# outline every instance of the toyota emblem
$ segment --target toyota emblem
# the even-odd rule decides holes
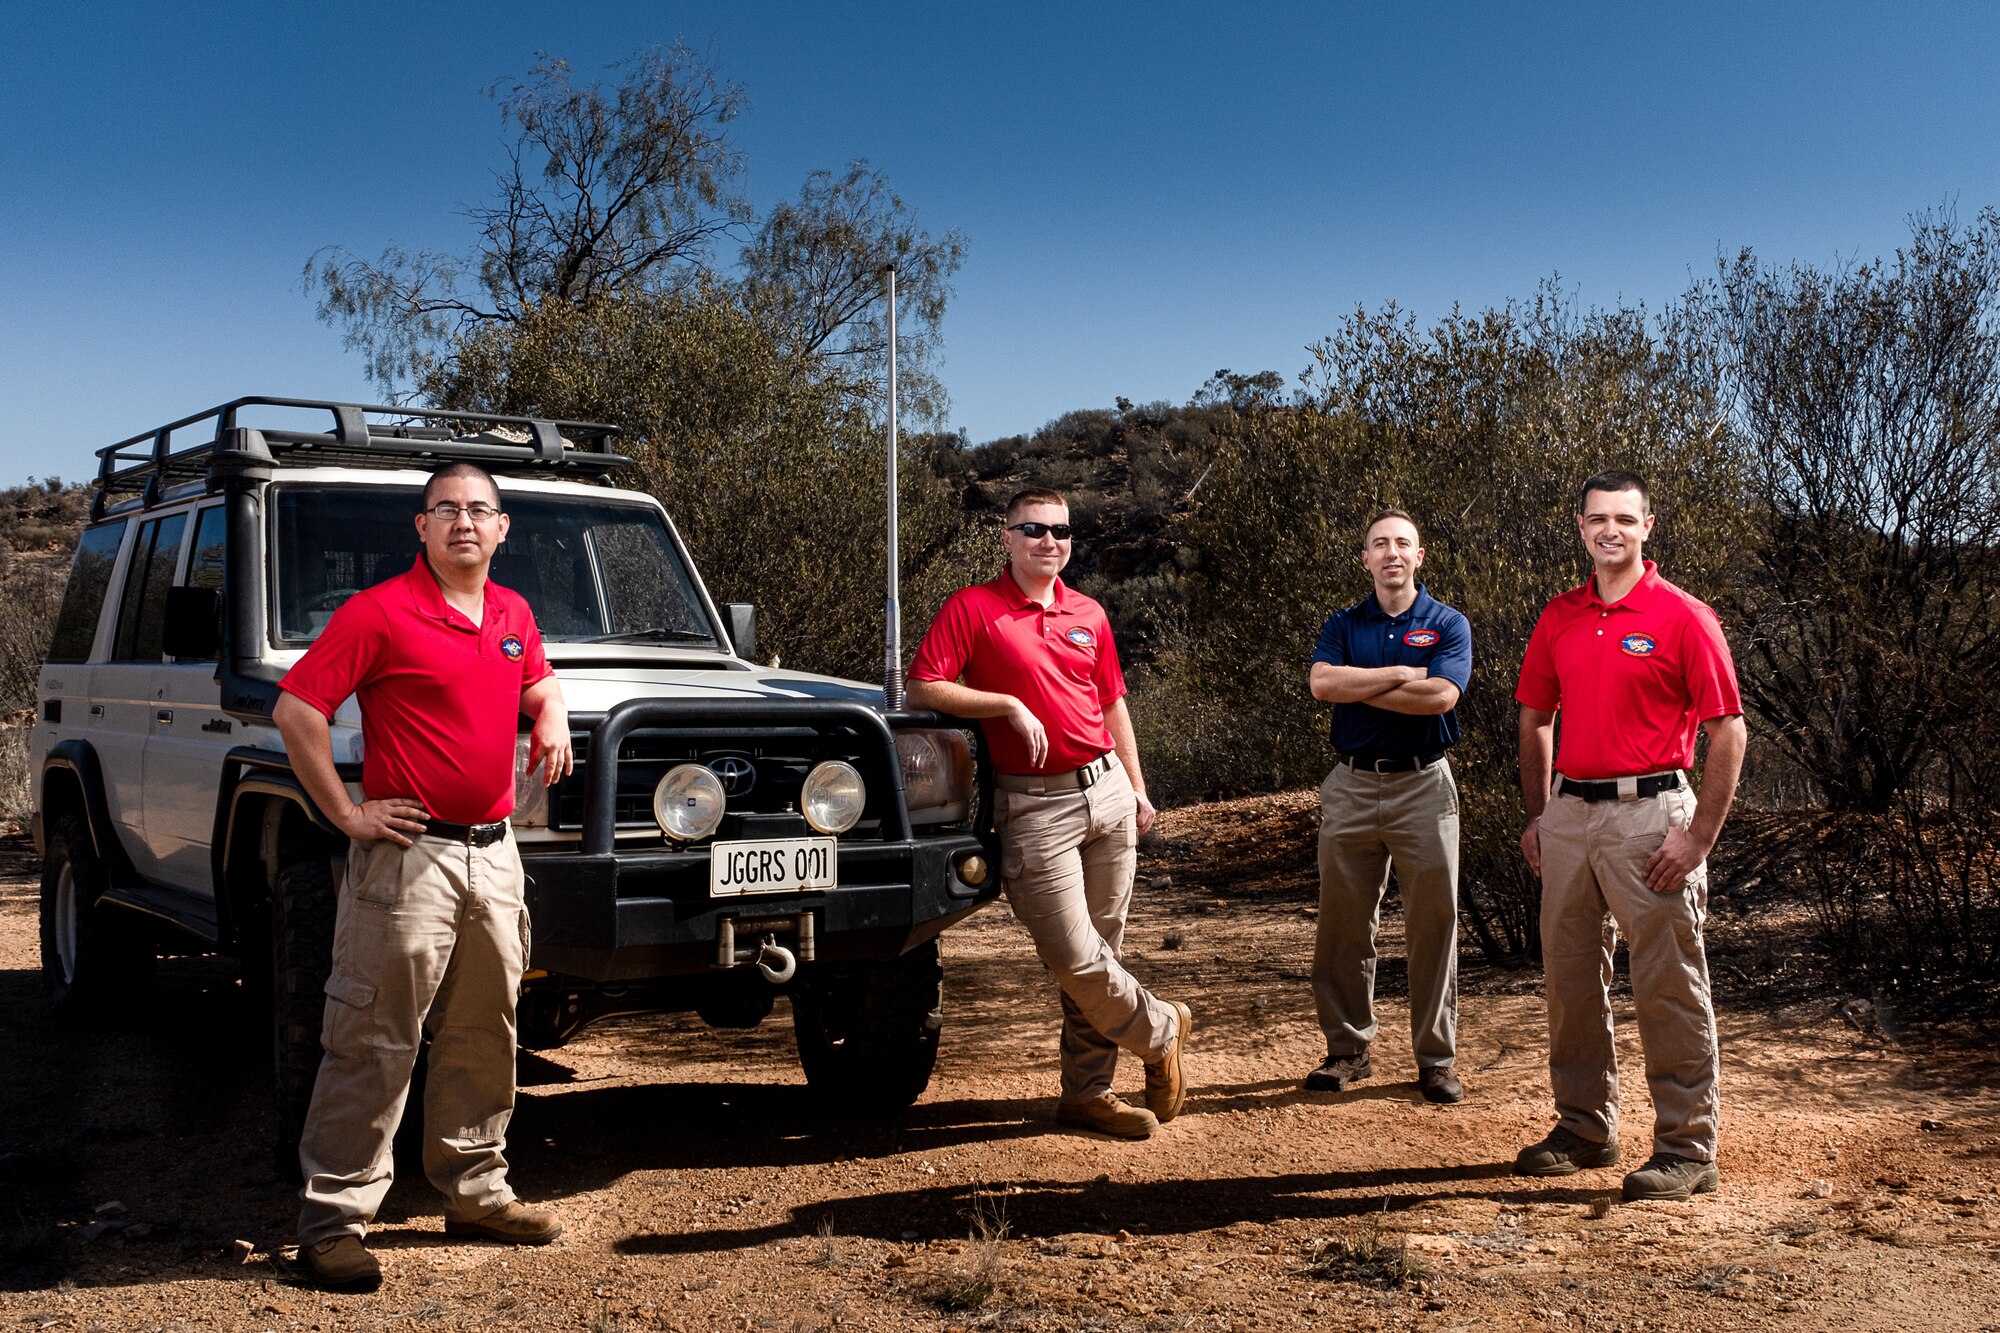
[[[727,797],[737,797],[748,793],[754,787],[756,779],[755,767],[750,760],[739,756],[725,756],[709,761],[706,765],[719,779]]]

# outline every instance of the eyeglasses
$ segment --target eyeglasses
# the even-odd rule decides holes
[[[488,523],[500,515],[501,510],[481,502],[463,506],[447,501],[438,503],[423,511],[443,523],[455,523],[462,512],[476,523]]]
[[[1059,541],[1067,541],[1071,539],[1073,530],[1071,525],[1066,523],[1051,524],[1036,522],[1023,522],[1007,526],[1006,530],[1018,532],[1029,539],[1038,540],[1046,534],[1052,536]]]

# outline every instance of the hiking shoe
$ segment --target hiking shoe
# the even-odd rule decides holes
[[[1572,1174],[1581,1169],[1605,1167],[1617,1164],[1620,1159],[1620,1149],[1616,1139],[1601,1143],[1591,1141],[1559,1125],[1544,1139],[1521,1150],[1514,1163],[1514,1173],[1529,1176],[1560,1176]]]
[[[1622,1187],[1622,1197],[1627,1202],[1647,1200],[1688,1201],[1694,1194],[1714,1192],[1719,1186],[1719,1173],[1715,1163],[1699,1161],[1664,1152],[1655,1152],[1642,1167],[1626,1175]]]
[[[536,1208],[514,1200],[494,1212],[476,1219],[464,1220],[446,1216],[444,1226],[447,1235],[461,1237],[481,1237],[515,1245],[546,1245],[562,1234],[563,1227],[550,1210]]]
[[[1453,1104],[1463,1101],[1465,1094],[1462,1082],[1456,1077],[1451,1064],[1420,1069],[1418,1082],[1424,1098],[1431,1103],[1442,1104]]]
[[[1192,1025],[1191,1011],[1186,1004],[1170,1000],[1169,1004],[1176,1014],[1175,1033],[1167,1051],[1160,1060],[1145,1066],[1145,1103],[1160,1125],[1170,1121],[1179,1113],[1185,1100],[1186,1090],[1182,1057],[1188,1043]]]
[[[1307,1091],[1340,1092],[1372,1075],[1372,1066],[1366,1051],[1354,1055],[1339,1057],[1329,1055],[1321,1065],[1306,1076],[1303,1085]]]
[[[342,1235],[299,1247],[299,1261],[314,1286],[330,1291],[369,1292],[380,1288],[383,1272],[376,1258],[366,1250],[361,1239],[353,1235]]]
[[[1151,1110],[1127,1104],[1114,1093],[1108,1091],[1091,1100],[1082,1103],[1060,1102],[1057,1107],[1056,1120],[1061,1125],[1086,1129],[1123,1139],[1142,1139],[1150,1137],[1158,1127],[1159,1120]]]

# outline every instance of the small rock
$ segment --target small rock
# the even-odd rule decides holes
[[[1805,1197],[1825,1199],[1831,1197],[1833,1190],[1832,1182],[1822,1179],[1814,1179],[1809,1184],[1805,1192]]]
[[[1093,1178],[1093,1183],[1100,1184],[1110,1183],[1111,1177],[1109,1173],[1100,1173]]]
[[[149,1224],[141,1222],[128,1225],[122,1232],[123,1236],[128,1239],[142,1239],[152,1234],[154,1228]]]
[[[1926,1118],[1920,1121],[1920,1130],[1927,1132],[1940,1132],[1946,1129],[1946,1123],[1940,1120],[1930,1118]]]
[[[293,1307],[284,1301],[274,1300],[265,1303],[264,1312],[269,1314],[284,1315],[292,1313]]]
[[[1124,1229],[1120,1229],[1115,1234],[1115,1240],[1122,1243],[1128,1243],[1132,1242],[1134,1238],[1132,1233]]]
[[[1603,1219],[1609,1215],[1611,1208],[1611,1199],[1607,1196],[1601,1196],[1591,1200],[1586,1207],[1587,1215],[1594,1219]]]
[[[886,1257],[884,1261],[884,1267],[894,1269],[908,1266],[910,1260],[907,1255],[897,1252]]]
[[[97,1206],[93,1211],[93,1215],[100,1218],[125,1216],[127,1212],[126,1205],[117,1200],[111,1200]]]
[[[248,1264],[254,1255],[256,1248],[253,1242],[242,1239],[236,1239],[231,1246],[231,1255],[238,1264]]]
[[[106,1218],[93,1221],[82,1226],[78,1231],[78,1235],[84,1242],[94,1242],[107,1234],[119,1231],[124,1228],[124,1223],[115,1219]]]

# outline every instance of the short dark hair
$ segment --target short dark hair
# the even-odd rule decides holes
[[[1028,487],[1017,492],[1009,501],[1006,507],[1005,516],[1010,519],[1023,507],[1033,504],[1052,504],[1061,505],[1067,508],[1067,502],[1059,492],[1043,487]]]
[[[1640,494],[1646,512],[1651,513],[1649,486],[1640,474],[1629,470],[1609,469],[1597,473],[1586,479],[1578,489],[1577,514],[1584,514],[1588,494],[1594,491],[1613,493],[1635,491]]]
[[[471,477],[483,480],[493,493],[497,508],[500,503],[500,492],[494,477],[485,469],[474,463],[460,460],[447,463],[433,471],[424,488],[421,507],[425,511],[431,507],[434,488],[443,481],[458,477]]]
[[[1369,519],[1364,528],[1364,546],[1374,526],[1387,519],[1396,518],[1409,522],[1413,529],[1417,530],[1421,541],[1421,531],[1413,515],[1403,508],[1392,506],[1385,506],[1374,513]]]

